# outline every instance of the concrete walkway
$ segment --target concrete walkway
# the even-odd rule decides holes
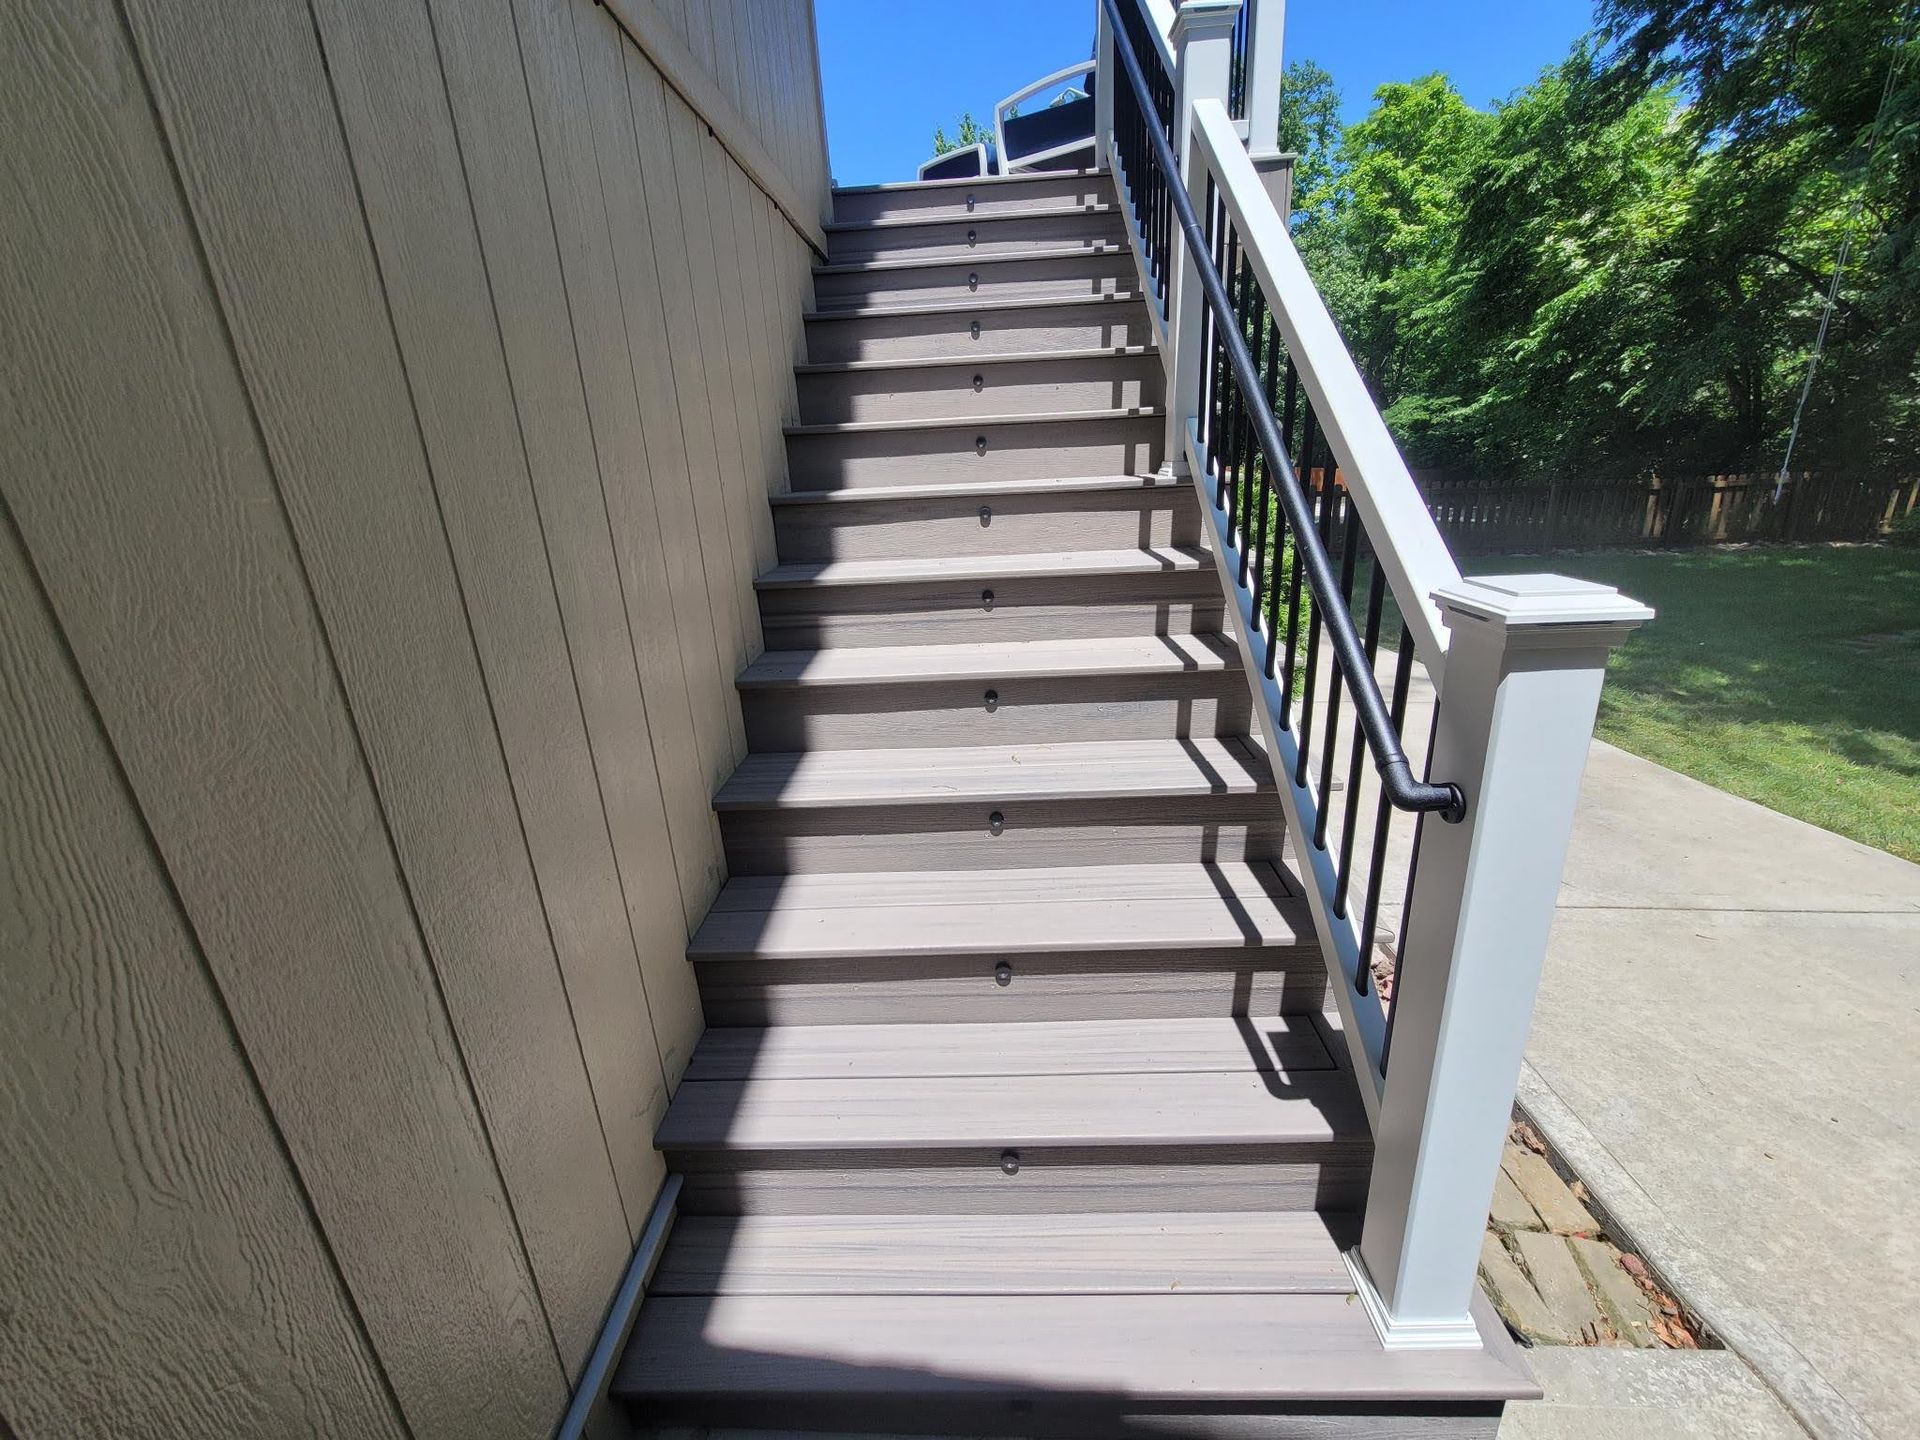
[[[1764,1386],[1758,1390],[1723,1357],[1537,1352],[1548,1401],[1513,1412],[1512,1435],[1781,1434],[1782,1404],[1815,1436],[1920,1435],[1920,1247],[1912,1212],[1920,1187],[1920,867],[1795,821],[1598,742],[1591,755],[1520,1093],[1522,1104],[1638,1248],[1704,1316]]]

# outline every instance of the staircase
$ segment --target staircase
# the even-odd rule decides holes
[[[1053,174],[839,191],[787,444],[792,491],[773,500],[780,563],[757,581],[767,651],[738,678],[750,753],[715,798],[732,878],[689,947],[710,1023],[656,1139],[682,1184],[677,1217],[611,1388],[638,1426],[1017,1435],[1491,1435],[1503,1399],[1530,1392],[1496,1326],[1479,1350],[1384,1351],[1342,1260],[1366,1197],[1372,1143],[1287,841],[1191,483],[1162,473],[1162,368],[1112,183],[1102,174]]]

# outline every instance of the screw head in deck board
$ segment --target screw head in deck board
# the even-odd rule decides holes
[[[994,975],[996,985],[1003,988],[1010,986],[1013,976],[1012,966],[1007,962],[1003,961],[996,965]]]
[[[1001,1152],[999,1161],[1002,1172],[1009,1176],[1017,1175],[1020,1167],[1020,1159],[1017,1151],[1010,1149]]]

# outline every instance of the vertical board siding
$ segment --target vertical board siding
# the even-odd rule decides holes
[[[8,974],[0,1021],[0,1222],[14,1238],[0,1262],[0,1412],[24,1433],[549,1434],[595,1335],[663,1172],[650,1135],[704,1022],[683,947],[726,875],[709,797],[745,749],[733,677],[763,646],[751,581],[773,558],[768,494],[786,485],[782,437],[813,256],[805,240],[614,19],[589,0],[124,0],[28,0],[8,11],[0,71],[0,317],[13,353],[0,402],[0,778],[10,822],[0,865]],[[663,6],[796,184],[826,190],[806,3]]]
[[[632,629],[610,516],[651,489],[573,23],[574,0],[514,0],[522,51],[591,424],[600,460],[598,486],[579,485],[549,528],[573,559],[563,574],[562,607],[573,601],[576,664],[601,766],[601,783],[643,974],[653,1001],[654,1034],[668,1083],[677,1081],[702,1026],[698,997],[682,952],[689,932],[676,877],[662,772],[687,771],[695,764],[684,676],[667,609],[642,615],[638,637]]]
[[[556,816],[556,822],[590,832],[603,867],[595,893],[591,983],[574,1009],[581,1043],[595,1076],[603,1126],[631,1226],[642,1223],[662,1169],[649,1141],[665,1099],[651,1004],[641,973],[639,942],[628,909],[631,877],[622,872],[613,824],[636,781],[608,770],[635,737],[615,731],[612,752],[603,752],[609,710],[615,726],[640,724],[623,610],[592,584],[590,566],[604,586],[613,583],[600,496],[600,470],[562,273],[555,226],[513,16],[506,4],[480,6],[436,1],[430,8],[486,269],[520,437],[529,469],[552,599],[564,633],[561,651],[569,676],[563,695],[574,715],[561,735],[577,730],[595,793],[593,804]],[[678,906],[677,888],[669,875],[651,903]],[[652,784],[651,761],[640,779]]]
[[[752,578],[755,569],[750,526],[739,512],[750,461],[741,431],[747,399],[733,385],[713,234],[706,202],[706,189],[711,178],[705,173],[704,127],[677,95],[664,92],[665,128],[671,139],[672,171],[677,197],[666,213],[679,216],[682,233],[677,255],[688,276],[692,303],[690,332],[699,338],[685,353],[671,340],[678,365],[697,365],[706,396],[715,447],[715,468],[706,475],[714,509],[722,514],[735,560],[733,571],[738,649],[752,656],[764,648]]]
[[[627,342],[628,373],[639,409],[652,481],[651,508],[643,500],[629,506],[627,549],[645,557],[658,617],[672,616],[687,691],[696,761],[671,778],[673,783],[693,793],[707,844],[699,854],[709,862],[691,877],[683,865],[690,916],[704,915],[721,878],[708,796],[731,762],[728,709],[737,707],[730,668],[716,642],[716,619],[710,598],[705,555],[698,543],[666,543],[664,537],[696,536],[698,521],[672,357],[663,341],[665,323],[660,270],[651,242],[653,227],[634,124],[629,63],[645,63],[602,9],[576,11],[607,214]],[[642,623],[650,634],[662,627]]]
[[[604,824],[594,825],[600,803],[490,297],[427,13],[374,0],[327,0],[315,10],[403,359],[552,944],[527,950],[525,964],[559,966],[556,975],[530,975],[518,985],[525,1021],[514,1030],[531,1074],[488,1100],[489,1115],[564,1360],[573,1375],[593,1344],[609,1266],[619,1266],[661,1175],[625,1116],[655,1101],[663,1087],[657,1069],[615,1019],[646,1006]],[[617,1180],[602,1111],[613,1113],[628,1166],[623,1186]]]
[[[6,957],[5,1003],[0,1004],[0,1132],[6,1136],[6,1177],[0,1181],[0,1295],[0,1405],[19,1435],[172,1436],[289,1433],[329,1437],[402,1436],[405,1432],[228,1023],[11,525],[0,532],[0,798],[7,826],[0,862],[0,953]],[[9,123],[8,134],[24,140],[38,130]],[[69,134],[79,151],[95,137]]]
[[[651,337],[669,356],[686,457],[685,475],[697,520],[708,604],[717,646],[725,657],[752,656],[764,647],[749,635],[749,621],[758,624],[749,574],[743,589],[740,571],[752,569],[749,557],[736,549],[724,517],[719,431],[711,402],[704,353],[709,341],[703,336],[695,308],[664,84],[658,74],[631,45],[625,54],[643,192],[649,208],[651,247],[663,299],[664,327]],[[728,749],[708,778],[716,788],[746,749],[738,695],[730,695],[726,710]]]

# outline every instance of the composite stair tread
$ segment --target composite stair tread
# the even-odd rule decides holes
[[[998,1215],[936,1213],[908,1214],[688,1216],[678,1219],[648,1295],[910,1294],[959,1295],[1186,1293],[1352,1293],[1351,1275],[1340,1251],[1355,1239],[1356,1216],[1297,1212],[1042,1213],[1022,1216],[1017,1226]]]
[[[1312,922],[1298,890],[1271,862],[1199,861],[1182,863],[1037,867],[1006,870],[831,872],[732,878],[689,943],[689,956],[697,961],[806,959],[815,957],[896,959],[909,968],[915,957],[1164,951],[1231,951],[1312,944]]]
[[[1070,219],[1119,215],[1123,207],[1108,201],[1046,206],[1018,212],[990,212],[968,216],[898,216],[856,221],[830,222],[821,228],[830,234],[906,229],[963,223],[988,224],[1007,219]]]
[[[1350,1074],[1322,1063],[1317,1068],[1280,1066],[1268,1049],[1266,1069],[1228,1020],[1225,1039],[1239,1041],[1242,1062],[1234,1069],[1113,1071],[1079,1046],[1067,1046],[1032,1073],[978,1073],[989,1026],[922,1024],[921,1044],[933,1055],[955,1051],[954,1074],[903,1073],[897,1035],[861,1036],[856,1025],[840,1036],[844,1073],[808,1078],[756,1070],[743,1078],[682,1081],[656,1134],[656,1147],[674,1153],[935,1151],[1013,1147],[1029,1162],[1035,1151],[1229,1147],[1292,1147],[1367,1143],[1367,1121]],[[1154,1048],[1151,1019],[1132,1022],[1141,1048]],[[870,1061],[861,1054],[868,1046],[882,1053]]]
[[[839,421],[785,426],[786,437],[852,435],[1017,425],[1039,425],[1149,418],[1164,414],[1160,406],[1140,405],[1064,411],[1009,412],[968,416],[939,416],[857,421]]]
[[[770,497],[775,508],[812,506],[826,504],[858,504],[897,500],[921,501],[938,499],[1040,496],[1129,491],[1169,493],[1192,492],[1191,481],[1152,475],[1071,476],[1018,479],[974,479],[933,484],[874,485],[788,492]]]
[[[781,564],[757,577],[755,585],[763,589],[930,582],[967,579],[1036,578],[1192,573],[1212,570],[1211,557],[1200,548],[1168,545],[1101,551],[1022,552],[957,556],[906,556]]]
[[[797,686],[858,685],[1028,678],[1147,677],[1234,670],[1240,663],[1232,641],[1216,632],[1143,636],[891,646],[852,646],[764,652],[741,673],[736,684],[745,689]]]
[[[1055,181],[1105,179],[1106,173],[1095,166],[996,176],[966,176],[871,183],[862,185],[832,186],[833,196],[897,192],[919,192],[977,187],[981,189],[1036,187]]]
[[[1019,1022],[901,1023],[708,1028],[698,1043],[684,1076],[686,1081],[851,1078],[869,1079],[982,1077],[1071,1073],[1147,1075],[1168,1072],[1277,1073],[1336,1069],[1338,1044],[1325,1015],[1300,1013],[1256,1018],[1126,1019]]]
[[[1098,239],[1089,242],[1009,253],[995,252],[971,256],[944,256],[924,257],[891,253],[884,258],[833,261],[813,266],[813,273],[819,277],[903,271],[943,267],[1015,264],[1041,260],[1085,259],[1091,257],[1126,254],[1131,249],[1127,241]],[[1027,218],[1042,212],[1030,211],[1013,211],[987,217],[991,219]],[[959,217],[946,216],[911,222],[918,224],[954,223]]]
[[[1143,798],[1253,794],[1274,789],[1266,758],[1240,737],[1199,737],[1132,741],[1090,741],[991,746],[912,747],[874,750],[833,750],[749,754],[715,796],[714,809],[725,811],[843,806],[918,805],[983,798],[998,801]]]
[[[874,317],[990,313],[1106,306],[1117,307],[1138,304],[1145,299],[1145,291],[1131,290],[1076,296],[1050,297],[1011,296],[982,299],[975,298],[809,310],[802,317],[808,321],[840,321]]]
[[[1119,345],[1046,350],[998,352],[989,357],[966,353],[956,355],[925,357],[886,357],[871,359],[800,364],[793,367],[796,375],[879,372],[946,367],[958,368],[976,366],[988,362],[995,366],[1017,364],[1082,362],[1088,360],[1155,356],[1159,347],[1152,345]]]
[[[638,1400],[723,1394],[762,1399],[902,1395],[921,1400],[1057,1399],[1070,1404],[1358,1402],[1406,1399],[1492,1401],[1538,1397],[1539,1389],[1523,1374],[1511,1343],[1483,1300],[1475,1305],[1484,1343],[1480,1349],[1385,1351],[1363,1307],[1344,1294],[1169,1294],[1146,1295],[902,1295],[649,1297],[614,1381],[615,1393]]]

